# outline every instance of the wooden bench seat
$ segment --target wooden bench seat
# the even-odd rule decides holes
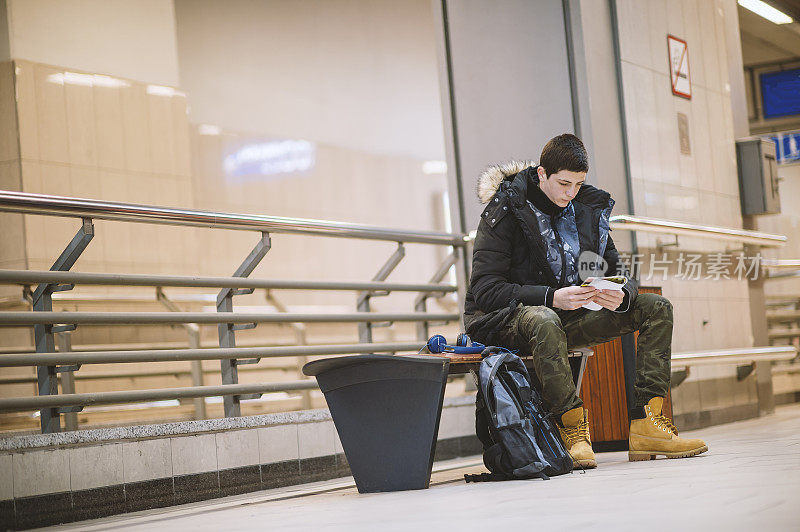
[[[449,371],[448,373],[452,375],[464,374],[477,371],[482,358],[480,354],[440,353],[442,354],[432,354],[429,356],[438,356],[450,359]],[[583,348],[570,351],[569,354],[570,363],[573,373],[573,377],[579,394],[588,358],[595,352],[590,348]],[[521,359],[529,370],[532,378],[535,378],[535,373],[533,369],[533,358],[528,356],[521,357]]]

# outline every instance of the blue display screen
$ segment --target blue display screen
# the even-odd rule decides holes
[[[773,118],[800,114],[800,69],[766,73],[760,75],[761,88],[763,105],[763,113],[765,118]]]

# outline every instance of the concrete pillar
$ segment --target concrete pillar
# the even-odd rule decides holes
[[[737,139],[750,136],[740,35],[739,30],[737,4],[732,0],[723,3],[724,15],[730,22],[724,26],[726,43],[730,53],[727,55],[734,136]],[[768,328],[765,299],[764,280],[760,274],[756,280],[748,280],[749,306],[754,346],[769,346]],[[755,364],[755,373],[758,396],[759,413],[763,415],[774,412],[775,406],[772,378],[772,362],[760,362]],[[743,225],[745,229],[758,230],[756,216],[743,216]],[[756,246],[746,246],[746,256],[756,256],[760,249]]]
[[[482,208],[475,195],[476,178],[489,165],[516,159],[536,161],[545,142],[557,134],[574,131],[568,55],[563,6],[558,2],[529,2],[520,0],[496,2],[436,0],[433,4],[436,24],[446,151],[447,156],[453,229],[467,232],[476,228]]]

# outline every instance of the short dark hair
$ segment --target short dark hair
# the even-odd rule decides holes
[[[539,163],[544,169],[548,177],[553,174],[562,170],[566,170],[574,172],[588,172],[588,155],[584,145],[578,137],[572,134],[564,133],[549,140],[542,150]]]

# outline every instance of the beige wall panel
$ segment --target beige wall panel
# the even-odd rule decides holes
[[[69,161],[71,165],[90,166],[96,166],[97,162],[96,135],[96,129],[94,109],[93,89],[89,76],[80,78],[82,83],[69,82],[65,79],[64,88],[67,122],[67,129],[69,152]]]
[[[174,128],[173,133],[175,160],[174,175],[181,176],[187,178],[191,178],[191,152],[190,147],[188,113],[186,97],[182,95],[177,95],[171,99],[173,117],[172,122]],[[192,203],[192,196],[187,196],[182,199],[188,205]]]
[[[37,64],[34,68],[34,79],[36,95],[37,125],[39,151],[41,160],[54,163],[70,164],[66,107],[66,100],[63,81],[63,70],[53,67]]]
[[[149,128],[149,116],[146,89],[143,85],[134,84],[129,89],[122,91],[122,109],[126,163],[126,170],[134,172],[152,172],[152,163],[151,148],[148,136]]]
[[[0,63],[0,162],[16,161],[19,157],[19,144],[16,112],[15,105],[15,97],[13,63],[9,62]]]
[[[0,268],[19,269],[25,269],[27,257],[25,246],[25,228],[23,220],[23,215],[3,212],[0,216]],[[0,190],[8,190],[17,191],[21,190],[20,166],[18,161],[0,163]],[[0,285],[0,298],[7,297],[17,297],[20,293],[19,287],[10,285]],[[0,329],[0,335],[4,330]]]
[[[173,121],[172,96],[147,92],[147,110],[149,118],[149,128],[147,134],[147,138],[150,144],[150,151],[152,155],[152,169],[153,173],[167,176],[175,174],[175,143],[174,139],[175,131]]]
[[[126,168],[123,118],[122,109],[122,92],[126,89],[123,87],[93,86],[94,115],[97,147],[97,166],[105,170],[110,169],[121,171]]]
[[[20,154],[23,159],[37,160],[40,158],[39,145],[37,99],[36,81],[34,64],[26,61],[14,60],[18,122],[20,143]]]

